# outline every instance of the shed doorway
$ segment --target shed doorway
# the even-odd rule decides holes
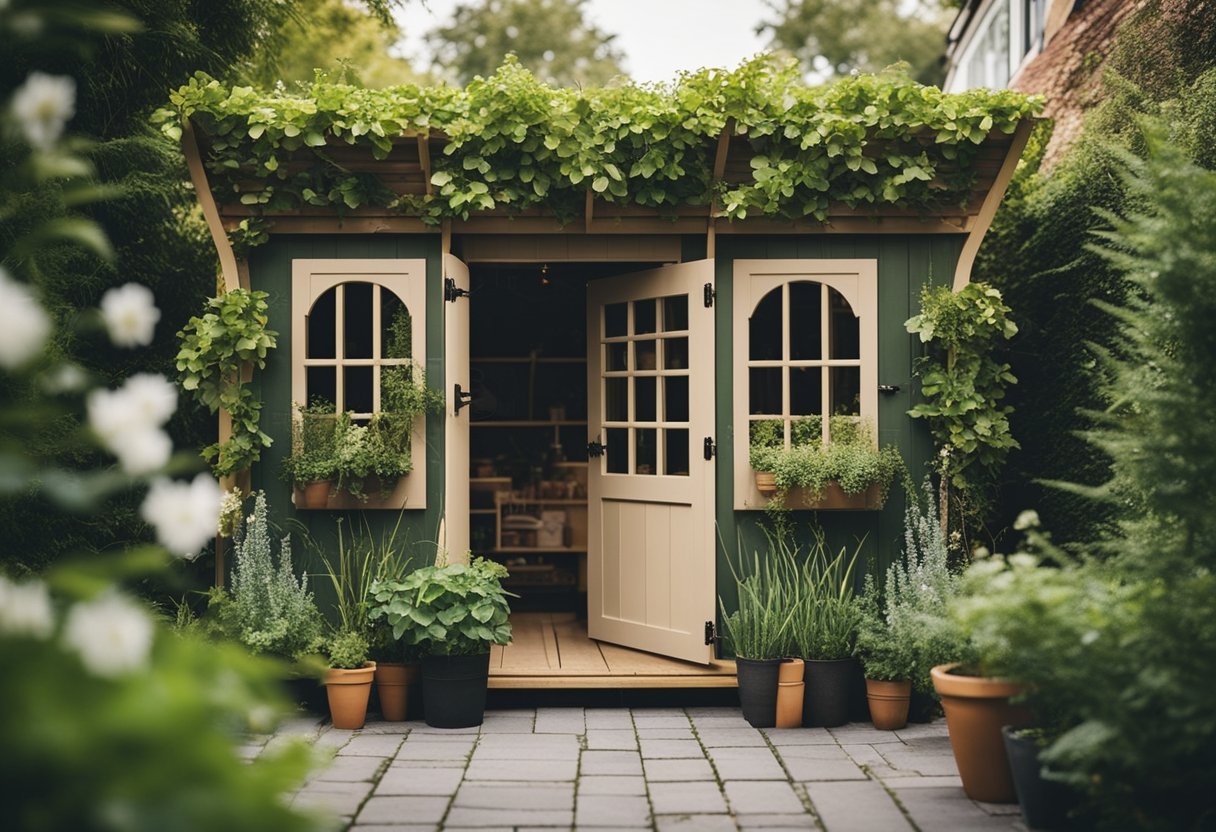
[[[704,640],[703,621],[712,616],[713,568],[688,560],[712,532],[712,467],[689,474],[693,442],[690,436],[688,303],[701,297],[692,298],[690,264],[536,262],[469,264],[466,295],[446,306],[466,305],[468,370],[460,392],[463,406],[448,417],[464,418],[467,432],[467,526],[470,551],[505,563],[511,574],[506,586],[521,597],[513,601],[515,641],[492,655],[492,687],[693,687],[734,685],[733,662],[716,662]],[[698,584],[683,571],[699,572],[710,611],[682,600],[685,583]],[[712,346],[707,351],[708,400],[700,408],[712,414]],[[712,315],[698,322],[697,338],[712,338]]]

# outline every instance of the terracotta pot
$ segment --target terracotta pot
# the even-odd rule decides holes
[[[1030,723],[1031,716],[1027,708],[1009,703],[1010,697],[1022,693],[1025,688],[1021,684],[1008,680],[963,675],[952,673],[959,665],[955,663],[935,667],[930,671],[935,689],[941,698],[953,751],[966,794],[974,800],[995,803],[1015,803],[1016,795],[1001,731],[1004,725],[1020,726]]]
[[[803,678],[804,674],[804,661],[798,658],[788,658],[783,660],[778,669],[778,684],[776,706],[776,728],[798,728],[802,726],[802,715],[805,686]]]
[[[895,730],[905,727],[907,723],[911,696],[911,680],[887,681],[866,679],[866,689],[872,723],[877,730]]]
[[[297,508],[310,509],[323,509],[327,508],[329,498],[334,482],[330,480],[323,480],[304,484],[302,488],[297,488],[297,499],[296,504]]]
[[[757,490],[762,494],[766,496],[772,495],[778,490],[775,481],[775,475],[771,472],[754,471],[755,483]]]
[[[332,723],[335,728],[353,730],[362,728],[365,722],[368,702],[376,667],[376,662],[367,662],[362,668],[350,669],[331,668],[326,672],[325,682],[329,703]]]
[[[384,720],[398,722],[407,720],[407,705],[411,686],[417,683],[420,671],[419,665],[396,662],[378,662],[375,671],[375,680],[381,715]]]

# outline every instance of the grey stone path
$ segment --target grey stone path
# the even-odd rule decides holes
[[[943,721],[892,732],[874,730],[869,724],[852,724],[836,729],[755,730],[746,724],[737,708],[641,709],[544,708],[489,712],[481,729],[441,730],[418,723],[371,722],[361,731],[339,731],[317,720],[293,720],[275,735],[247,745],[247,757],[300,735],[335,755],[294,798],[295,804],[316,807],[335,816],[335,827],[372,832],[420,832],[424,830],[637,829],[706,831],[807,829],[846,830],[1024,830],[1016,806],[983,805],[967,799],[961,788]]]

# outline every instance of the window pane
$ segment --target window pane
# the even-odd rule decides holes
[[[639,370],[648,371],[655,370],[657,365],[656,360],[657,341],[635,341],[633,344],[635,353],[634,358],[634,369]]]
[[[830,383],[831,411],[833,415],[844,414],[855,415],[860,413],[860,367],[832,367],[830,371]]]
[[[652,299],[634,301],[634,334],[654,333],[656,329],[656,301]]]
[[[757,305],[749,321],[749,360],[778,360],[782,358],[783,325],[781,312],[782,304],[782,289],[778,287],[765,295]]]
[[[604,381],[605,407],[605,420],[611,422],[621,422],[628,421],[628,388],[629,378],[609,378]]]
[[[344,296],[344,358],[372,358],[372,285],[368,283],[358,282],[343,284]]]
[[[749,414],[779,414],[783,413],[782,390],[782,369],[778,367],[772,368],[749,368]]]
[[[801,446],[817,444],[822,444],[823,440],[822,431],[822,417],[817,415],[804,418],[792,420],[790,428],[791,446]]]
[[[688,345],[688,338],[669,338],[663,340],[663,369],[685,369],[689,368]]]
[[[822,284],[806,281],[799,281],[789,284],[790,300],[790,359],[795,360],[818,360],[822,358],[822,340],[821,336],[822,322]]]
[[[607,304],[604,308],[604,337],[624,337],[627,333],[627,304],[623,303]]]
[[[657,460],[657,430],[652,428],[635,429],[636,443],[635,474],[650,475],[658,473],[656,466]]]
[[[790,415],[804,415],[819,414],[823,412],[822,405],[821,368],[814,367],[810,368],[790,368]]]
[[[664,420],[671,422],[689,422],[689,380],[687,376],[670,376],[663,378],[664,392]]]
[[[665,453],[664,468],[663,473],[667,475],[680,476],[687,476],[689,472],[689,431],[685,429],[670,429],[664,431]]]
[[[344,401],[342,405],[343,409],[360,413],[369,413],[373,411],[373,368],[369,366],[344,367]]]
[[[683,295],[667,297],[662,300],[663,308],[663,331],[683,331],[688,329],[688,295]]]
[[[784,447],[784,420],[776,419],[752,420],[749,425],[749,444],[764,447]]]
[[[410,358],[412,354],[412,321],[409,311],[394,292],[384,287],[380,287],[381,303],[381,358]]]
[[[307,367],[306,372],[306,399],[309,404],[321,398],[332,405],[336,400],[336,367]]]
[[[635,411],[634,420],[641,422],[651,422],[656,421],[657,410],[656,403],[656,385],[657,379],[653,377],[639,377],[633,379],[635,390]]]
[[[335,329],[336,289],[330,289],[323,293],[315,302],[307,318],[306,341],[306,358],[335,358]]]
[[[611,343],[606,345],[607,365],[607,371],[624,371],[628,369],[627,364],[627,343]]]
[[[624,474],[628,473],[628,436],[629,430],[625,428],[611,428],[606,430],[607,445],[606,443],[607,473]]]
[[[830,418],[829,429],[831,442],[854,442],[862,437],[863,425],[859,416],[835,415]]]
[[[830,357],[836,359],[856,359],[860,358],[859,347],[859,321],[846,299],[837,291],[829,287],[828,292],[829,296],[830,350]]]

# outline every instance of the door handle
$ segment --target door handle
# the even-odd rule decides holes
[[[461,385],[458,383],[454,385],[454,401],[455,413],[458,415],[461,409],[472,404],[473,397],[473,393],[463,391]]]

